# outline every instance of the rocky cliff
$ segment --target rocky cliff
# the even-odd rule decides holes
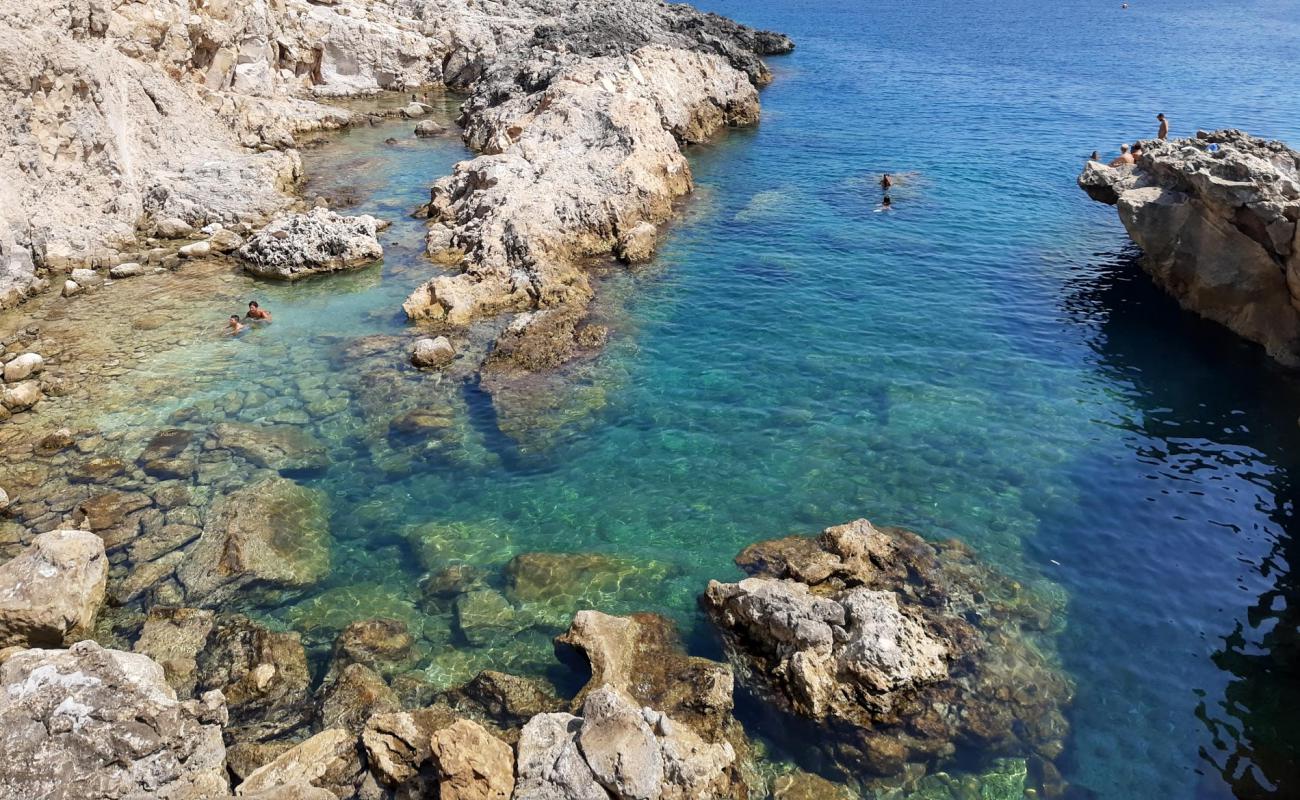
[[[147,234],[168,238],[177,218],[194,229],[213,222],[259,225],[290,204],[301,170],[294,137],[306,131],[345,126],[357,115],[319,102],[342,96],[437,85],[476,93],[466,117],[471,145],[493,153],[519,137],[519,116],[536,114],[537,93],[564,73],[606,87],[628,53],[655,44],[665,53],[702,52],[692,63],[672,63],[667,80],[715,79],[709,90],[723,99],[721,116],[691,107],[659,109],[652,103],[666,94],[639,92],[642,110],[686,140],[722,122],[752,118],[752,86],[770,78],[758,55],[790,49],[789,40],[690,9],[643,0],[613,5],[587,0],[478,0],[217,0],[196,6],[180,0],[116,3],[103,0],[21,0],[0,7],[0,141],[0,185],[0,308],[19,302],[53,273],[132,261]],[[584,154],[604,148],[609,140],[581,141]],[[557,168],[542,163],[537,170],[554,175]],[[597,106],[581,113],[599,116],[607,112]]]
[[[1195,138],[1146,143],[1136,165],[1115,168],[1090,161],[1079,178],[1079,185],[1096,201],[1115,205],[1130,236],[1144,251],[1143,265],[1153,278],[1186,308],[1222,324],[1250,340],[1260,343],[1277,361],[1300,367],[1300,204],[1300,153],[1277,141],[1265,141],[1233,129],[1210,133],[1199,132]]]

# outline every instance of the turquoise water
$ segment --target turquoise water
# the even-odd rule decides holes
[[[1292,573],[1300,385],[1249,345],[1179,310],[1145,280],[1112,209],[1090,203],[1073,184],[1088,152],[1154,133],[1156,110],[1170,115],[1176,135],[1227,124],[1300,143],[1300,95],[1294,90],[1300,4],[1293,2],[1079,4],[729,2],[703,6],[795,37],[800,49],[774,61],[761,124],[690,152],[698,187],[653,265],[605,279],[603,313],[615,329],[608,353],[555,392],[555,406],[527,424],[476,387],[400,370],[412,333],[401,319],[400,300],[433,268],[420,258],[422,223],[406,217],[464,151],[456,140],[411,141],[405,123],[355,131],[306,158],[314,189],[391,220],[383,267],[289,287],[247,284],[277,320],[245,339],[204,341],[158,356],[152,373],[194,376],[208,416],[292,421],[305,414],[330,448],[333,466],[313,483],[330,493],[336,571],[322,590],[267,615],[306,632],[319,653],[346,620],[386,614],[408,619],[429,644],[426,674],[444,684],[486,666],[544,673],[552,662],[548,641],[573,605],[594,603],[609,611],[658,610],[678,617],[699,647],[707,647],[694,601],[708,579],[736,575],[729,559],[749,542],[864,517],[965,540],[1002,568],[1066,593],[1060,651],[1078,686],[1065,777],[1100,798],[1283,797],[1300,794],[1297,587]],[[439,551],[484,569],[494,586],[508,557],[521,551],[604,552],[627,559],[629,567],[518,634],[467,642],[449,605],[419,601],[421,569],[410,541],[443,522],[468,526],[435,533]],[[434,405],[449,422],[432,435],[389,426],[415,404]],[[269,373],[282,388],[254,411],[223,399]],[[893,211],[877,214],[879,172],[901,174]],[[118,424],[159,424],[175,407],[158,407],[154,421],[134,415]]]

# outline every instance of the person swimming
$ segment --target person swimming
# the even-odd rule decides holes
[[[270,322],[272,318],[271,314],[260,307],[258,301],[250,301],[248,305],[248,311],[246,317],[251,320]]]
[[[893,185],[893,181],[889,173],[884,173],[880,179],[879,184],[883,191],[888,191]]]
[[[238,315],[230,315],[227,327],[228,332],[232,335],[238,335],[246,329],[246,325],[242,324]]]
[[[892,199],[889,195],[885,195],[882,199],[881,204],[875,211],[877,213],[890,210],[893,208]]]

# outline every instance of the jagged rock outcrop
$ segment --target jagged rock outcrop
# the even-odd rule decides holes
[[[25,650],[0,662],[0,751],[6,756],[0,775],[0,796],[11,798],[49,798],[57,800],[80,798],[157,798],[167,800],[228,797],[229,791],[221,726],[225,721],[225,705],[219,691],[182,703],[164,680],[163,669],[144,655],[105,649],[87,640],[67,650]]]
[[[412,319],[430,318],[457,325],[508,311],[550,310],[524,319],[530,324],[553,326],[556,320],[566,319],[570,334],[593,294],[581,260],[609,253],[618,255],[621,240],[645,223],[660,225],[671,216],[673,200],[691,190],[690,168],[678,145],[706,139],[722,126],[756,122],[759,102],[754,84],[720,56],[650,45],[621,55],[584,60],[557,54],[540,54],[528,67],[527,84],[539,87],[501,102],[468,102],[466,139],[485,154],[462,164],[434,186],[428,214],[433,221],[427,247],[436,260],[461,264],[461,274],[434,278],[410,295],[403,307]],[[548,367],[568,353],[534,359],[512,358],[524,368]],[[512,325],[510,340],[526,340],[525,332]]]
[[[1079,178],[1079,185],[1095,200],[1116,206],[1129,236],[1144,250],[1143,266],[1153,279],[1184,306],[1263,346],[1271,356],[1289,366],[1300,366],[1300,158],[1300,153],[1280,142],[1261,140],[1234,129],[1208,133],[1199,131],[1195,138],[1146,142],[1134,166],[1112,167],[1090,161]]]
[[[67,640],[85,636],[91,631],[97,614],[104,600],[108,569],[103,540],[93,533],[75,530],[57,530],[38,535],[22,553],[0,565],[0,649],[11,646],[38,647],[59,647]]]
[[[307,213],[294,215],[276,220],[249,239],[236,253],[245,270],[257,276],[285,280],[293,280],[315,274],[339,271],[365,266],[383,257],[383,249],[376,237],[377,223],[372,216],[342,216],[323,208],[317,208]]]
[[[1050,622],[1050,610],[1019,584],[982,566],[968,549],[956,542],[933,544],[903,529],[873,527],[866,519],[826,530],[819,538],[795,537],[752,545],[736,560],[752,577],[733,584],[711,582],[701,602],[715,624],[742,683],[786,717],[792,737],[812,723],[819,733],[811,738],[845,774],[899,775],[909,763],[941,764],[964,755],[1038,755],[1049,760],[1061,753],[1068,726],[1062,714],[1073,688],[1060,669],[1043,654],[1048,643],[1032,638]]]
[[[195,679],[199,691],[220,690],[225,697],[229,712],[228,735],[237,742],[262,742],[298,733],[312,722],[311,679],[305,651],[298,633],[271,631],[243,617],[236,616],[222,621],[213,628],[200,649],[193,654],[197,667]],[[196,640],[192,637],[185,646],[185,651]]]

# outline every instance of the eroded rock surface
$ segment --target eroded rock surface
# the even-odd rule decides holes
[[[103,540],[92,533],[73,530],[61,530],[40,534],[22,553],[0,565],[0,649],[11,646],[38,647],[57,647],[69,640],[87,635],[104,600],[108,569]]]
[[[858,521],[826,530],[819,539],[797,537],[752,545],[736,561],[754,577],[732,584],[711,582],[702,601],[744,683],[775,708],[817,728],[815,740],[845,773],[899,774],[910,762],[942,763],[971,750],[986,755],[1038,755],[1050,760],[1060,754],[1068,730],[1062,712],[1073,690],[1060,668],[1043,654],[1049,644],[1034,637],[1049,621],[1039,598],[981,564],[959,543],[932,544],[911,532]]]
[[[1146,142],[1135,166],[1115,167],[1091,161],[1079,177],[1079,185],[1095,200],[1117,206],[1120,218],[1132,239],[1144,250],[1143,265],[1152,278],[1184,307],[1228,327],[1245,338],[1263,345],[1271,356],[1288,365],[1300,366],[1300,167],[1300,153],[1280,142],[1262,140],[1236,130],[1222,130],[1185,139]]]
[[[158,798],[162,800],[227,797],[229,793],[221,728],[226,716],[221,693],[210,693],[199,700],[180,702],[165,681],[163,669],[144,655],[104,649],[86,640],[67,650],[25,650],[0,663],[0,751],[5,754],[4,770],[0,770],[0,796],[16,798]]]
[[[315,274],[340,271],[365,266],[382,257],[383,249],[376,237],[376,220],[370,216],[342,216],[323,208],[317,208],[307,213],[294,215],[275,221],[249,239],[236,253],[245,270],[257,276],[285,280],[293,280]]]

